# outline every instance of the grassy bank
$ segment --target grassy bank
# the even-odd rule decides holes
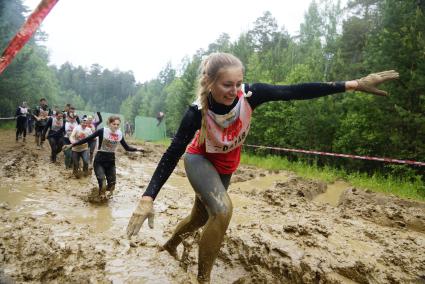
[[[0,129],[4,129],[2,130],[9,129],[15,129],[16,127],[16,121],[14,120],[0,120]]]
[[[409,198],[417,200],[425,201],[425,184],[421,181],[419,175],[415,181],[404,180],[391,177],[385,177],[378,175],[370,176],[364,173],[348,173],[344,171],[328,167],[319,167],[301,162],[291,162],[284,158],[277,156],[266,156],[266,157],[244,154],[241,156],[241,163],[245,164],[273,170],[286,170],[295,172],[297,175],[308,178],[321,180],[330,183],[340,179],[345,181],[356,187],[370,190],[378,192],[390,193],[403,198]]]

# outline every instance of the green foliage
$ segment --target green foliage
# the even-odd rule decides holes
[[[113,113],[118,113],[122,102],[136,93],[136,88],[134,75],[130,72],[123,72],[116,70],[103,69],[103,67],[97,64],[93,64],[88,71],[81,66],[75,67],[69,63],[64,63],[59,69],[52,67],[55,72],[61,88],[64,92],[64,95],[71,94],[75,94],[80,98],[74,102],[75,96],[71,95],[61,100],[74,104],[81,104],[81,98],[86,106],[90,106],[93,111],[101,111]]]
[[[7,130],[5,129],[9,130],[17,128],[16,127],[16,120],[0,120],[0,129]]]
[[[54,74],[47,65],[48,61],[47,51],[42,47],[36,44],[34,40],[30,40],[27,44],[15,58],[7,68],[0,76],[0,116],[4,117],[13,116],[18,105],[20,105],[23,101],[27,101],[30,106],[35,105],[41,97],[47,98],[50,103],[54,103],[58,98],[58,85],[56,80]],[[14,0],[2,4],[0,12],[1,13],[0,22],[0,49],[4,49],[12,38],[14,34],[18,31],[24,20],[23,14],[26,10],[20,1]]]

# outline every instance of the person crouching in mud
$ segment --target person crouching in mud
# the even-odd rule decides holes
[[[126,142],[120,129],[121,120],[119,116],[112,116],[107,119],[108,127],[101,128],[97,130],[89,136],[77,142],[64,146],[65,148],[76,147],[94,140],[98,137],[99,141],[98,150],[95,156],[93,168],[99,185],[99,194],[100,200],[112,197],[116,182],[115,153],[119,142],[126,151],[134,152],[135,151],[143,152],[143,149],[139,149],[129,146]]]
[[[81,157],[83,163],[83,176],[89,176],[89,171],[88,167],[89,163],[89,151],[87,143],[82,143],[77,146],[72,148],[72,155],[73,173],[76,178],[80,178],[81,176],[79,162]],[[75,143],[87,137],[92,134],[91,128],[87,126],[87,117],[81,120],[81,124],[75,127],[70,135],[69,139],[71,143]]]
[[[287,86],[258,83],[250,84],[243,84],[243,66],[240,60],[231,54],[223,53],[212,53],[201,63],[197,101],[187,109],[175,137],[160,161],[147,188],[130,219],[127,228],[128,237],[137,234],[145,220],[153,215],[153,201],[172,172],[180,158],[185,152],[184,163],[186,174],[195,192],[195,201],[191,213],[179,223],[171,237],[162,247],[172,255],[177,256],[177,247],[185,238],[203,226],[199,243],[197,280],[201,283],[209,283],[210,275],[232,215],[233,206],[227,191],[232,174],[239,167],[241,147],[249,131],[252,111],[262,104],[273,101],[304,100],[352,90],[361,91],[378,95],[388,95],[375,87],[381,83],[398,78],[398,72],[388,71],[369,75],[358,80],[324,83],[307,83]]]

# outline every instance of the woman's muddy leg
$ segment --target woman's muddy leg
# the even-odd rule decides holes
[[[208,213],[199,198],[196,195],[195,202],[190,215],[183,219],[177,226],[173,234],[169,240],[162,247],[172,255],[177,258],[177,254],[176,249],[177,247],[183,240],[205,224],[208,219]]]
[[[80,178],[80,169],[79,164],[80,156],[81,156],[80,152],[72,151],[72,157],[73,173],[75,177]]]
[[[60,153],[62,150],[63,144],[64,146],[64,141],[62,137],[58,138],[56,140],[56,155]]]
[[[95,174],[97,179],[99,188],[99,193],[97,194],[101,195],[105,193],[106,189],[106,176],[104,166],[103,164],[95,159],[94,161],[93,168]]]
[[[51,150],[51,162],[56,162],[57,148],[56,139],[53,137],[49,137],[48,140]]]
[[[224,175],[220,176],[212,164],[201,155],[186,154],[184,162],[187,176],[199,199],[205,207],[208,213],[208,220],[203,230],[199,244],[198,279],[201,283],[205,282],[209,282],[212,268],[221,246],[223,239],[231,218],[233,209],[231,201],[226,191],[229,184],[231,175]]]
[[[116,170],[115,161],[110,161],[107,166],[105,165],[104,167],[107,184],[106,191],[108,191],[108,197],[112,197],[113,193],[115,189],[116,181]]]

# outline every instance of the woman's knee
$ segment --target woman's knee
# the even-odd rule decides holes
[[[229,224],[227,223],[229,223],[232,216],[233,210],[233,206],[229,196],[225,193],[217,202],[216,206],[211,207],[213,208],[208,208],[209,217],[221,223]]]

